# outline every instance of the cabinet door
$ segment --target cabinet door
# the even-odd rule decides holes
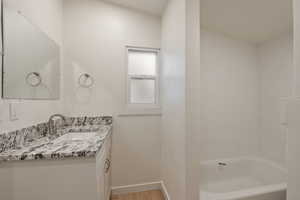
[[[106,200],[105,191],[105,170],[104,172],[105,166],[105,161],[106,155],[105,151],[101,151],[103,152],[100,152],[99,156],[97,156],[96,164],[96,168],[97,184],[97,200]]]
[[[111,191],[111,141],[111,135],[107,140],[105,147],[106,154],[105,167],[104,177],[105,177],[104,183],[105,193],[105,199],[108,200],[109,200]]]

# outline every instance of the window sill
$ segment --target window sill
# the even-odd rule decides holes
[[[162,113],[122,113],[117,116],[119,117],[149,117],[154,116],[161,117],[162,115]]]
[[[142,116],[140,117],[147,116],[162,116],[161,108],[159,106],[151,107],[143,107],[127,106],[125,109],[118,114],[118,117],[133,117]]]

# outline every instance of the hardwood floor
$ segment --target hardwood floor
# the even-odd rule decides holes
[[[162,194],[160,190],[152,190],[154,191],[149,191],[134,193],[118,195],[113,195],[111,199],[112,200],[164,200],[163,194]]]

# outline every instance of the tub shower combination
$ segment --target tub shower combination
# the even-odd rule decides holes
[[[216,161],[205,161],[200,164],[201,168],[200,193],[200,200],[285,200],[287,185],[286,183],[287,171],[283,168],[272,162],[258,158],[247,157],[245,158],[237,158],[224,160],[224,159]]]

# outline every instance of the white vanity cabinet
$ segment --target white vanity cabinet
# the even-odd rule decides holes
[[[95,157],[81,158],[73,158],[62,160],[50,160],[28,161],[10,162],[0,163],[0,199],[7,200],[70,200],[109,200],[111,189],[111,154],[112,136],[110,132],[106,137],[100,150]]]

